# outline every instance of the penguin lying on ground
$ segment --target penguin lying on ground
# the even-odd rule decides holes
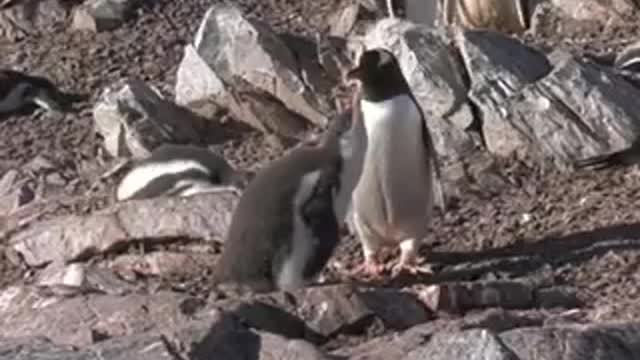
[[[274,161],[258,172],[243,193],[235,210],[223,251],[214,273],[214,281],[219,284],[230,283],[248,288],[256,292],[268,292],[276,290],[290,291],[306,286],[317,276],[327,263],[340,239],[339,226],[344,220],[353,190],[360,175],[366,144],[364,129],[358,112],[346,111],[335,118],[320,144],[300,146],[284,156]]]
[[[132,199],[141,199],[162,196],[189,196],[225,186],[232,186],[240,189],[244,188],[250,177],[247,172],[235,169],[222,157],[204,148],[191,145],[163,144],[152,151],[151,155],[134,166],[121,180],[116,189],[116,200],[121,201]]]
[[[353,273],[379,276],[384,269],[383,265],[378,263],[377,255],[382,246],[399,245],[401,252],[399,263],[392,268],[394,275],[403,269],[414,273],[431,271],[427,268],[418,267],[417,251],[420,242],[426,236],[430,219],[432,215],[434,203],[444,210],[444,196],[441,184],[438,158],[424,116],[401,71],[398,61],[391,52],[381,49],[366,50],[361,56],[358,66],[348,73],[348,77],[361,81],[362,95],[359,105],[368,140],[367,149],[361,176],[353,194],[353,225],[363,248],[365,260]]]
[[[594,170],[598,170],[622,166],[628,166],[640,163],[640,140],[636,140],[629,148],[619,151],[578,160],[573,164],[578,168],[589,168]]]
[[[30,105],[36,105],[50,112],[59,113],[63,111],[65,107],[61,94],[53,84],[45,78],[26,74],[21,72],[5,69],[0,69],[0,114],[6,114],[19,111]]]

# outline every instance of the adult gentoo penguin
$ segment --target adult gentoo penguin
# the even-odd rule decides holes
[[[60,94],[54,85],[48,80],[42,77],[29,75],[21,72],[5,69],[0,69],[0,114],[5,114],[20,110],[26,106],[31,105],[36,105],[48,111],[55,112],[61,112],[63,108],[63,104],[61,103]]]
[[[159,196],[188,196],[213,190],[222,186],[229,186],[241,189],[245,186],[250,176],[247,172],[235,169],[222,157],[205,148],[192,145],[170,144],[162,144],[152,151],[149,157],[135,164],[132,168],[120,181],[116,188],[116,200],[121,201],[135,199],[153,198]]]
[[[395,56],[389,51],[379,48],[364,51],[357,66],[348,73],[348,78],[360,80],[362,91],[359,107],[361,111],[368,141],[362,174],[353,194],[353,224],[362,246],[365,260],[354,272],[377,276],[384,270],[384,266],[378,263],[377,254],[382,246],[399,245],[401,251],[400,260],[391,270],[395,274],[402,270],[408,270],[413,273],[430,271],[426,268],[418,267],[417,251],[419,243],[426,235],[434,203],[444,210],[444,196],[441,183],[438,158],[422,111],[411,91]]]
[[[358,112],[346,111],[334,119],[329,129],[319,144],[300,146],[260,170],[245,189],[234,212],[227,238],[219,261],[214,272],[214,281],[219,284],[230,283],[247,287],[256,292],[267,292],[277,290],[289,291],[308,285],[325,266],[339,241],[339,225],[345,218],[352,191],[359,179],[366,146],[366,134]]]

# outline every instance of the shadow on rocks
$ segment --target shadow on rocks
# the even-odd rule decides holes
[[[548,237],[534,243],[521,243],[474,253],[446,252],[434,252],[429,255],[429,261],[444,266],[443,270],[431,279],[435,283],[447,281],[476,278],[490,272],[512,272],[518,274],[523,274],[540,269],[547,265],[558,266],[569,264],[576,265],[587,261],[597,256],[603,255],[612,250],[623,250],[640,249],[640,223],[631,223],[610,226],[590,231],[581,232],[559,237]]]
[[[236,327],[231,330],[226,322],[216,322],[211,328],[207,335],[198,343],[193,346],[193,349],[189,355],[189,359],[200,360],[206,360],[214,358],[231,360],[238,359],[248,360],[259,359],[261,346],[261,339],[258,334],[247,329]]]

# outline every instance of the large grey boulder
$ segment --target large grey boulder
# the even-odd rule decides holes
[[[26,263],[31,266],[39,266],[56,261],[72,261],[103,253],[135,241],[163,242],[167,239],[182,238],[215,241],[223,241],[240,194],[236,191],[222,192],[208,193],[187,197],[163,197],[118,203],[111,207],[94,214],[84,216],[74,215],[41,222],[21,231],[17,231],[9,240],[11,247],[21,255]]]
[[[130,18],[136,6],[140,4],[140,0],[87,0],[80,6],[74,9],[73,13],[72,28],[75,30],[86,30],[96,32],[112,30],[118,27]]]
[[[623,149],[629,147],[636,136],[640,122],[637,118],[640,108],[640,104],[636,100],[640,95],[640,91],[613,70],[559,50],[547,55],[525,45],[518,40],[491,31],[462,31],[457,33],[456,37],[471,83],[469,97],[478,107],[482,120],[482,129],[487,148],[493,154],[500,156],[531,156],[540,160],[551,159],[555,166],[562,169],[569,169],[575,160]]]
[[[592,359],[597,360],[606,360],[610,359],[623,360],[629,360],[636,359],[640,350],[640,323],[623,323],[621,324],[611,324],[576,326],[560,326],[521,328],[510,330],[499,334],[501,341],[517,355],[519,360],[549,359],[570,360]]]
[[[484,329],[473,329],[460,332],[449,333],[443,332],[434,334],[427,344],[421,346],[407,354],[404,360],[419,360],[423,359],[438,360],[456,360],[460,359],[477,360],[485,359],[498,360],[519,360],[512,351],[503,345],[495,333]]]
[[[114,157],[130,156],[136,159],[142,159],[148,157],[153,149],[164,143],[199,143],[202,137],[200,129],[204,125],[201,118],[192,113],[188,109],[178,106],[170,100],[166,100],[158,90],[137,79],[130,79],[104,89],[93,109],[93,113],[96,131],[104,137],[104,145],[108,153]]]
[[[243,121],[260,130],[280,133],[302,131],[301,125],[306,123],[318,125],[326,124],[327,118],[324,112],[329,110],[319,102],[317,97],[305,83],[295,56],[282,39],[263,23],[257,20],[245,18],[239,9],[231,5],[215,4],[205,14],[192,45],[188,45],[185,50],[185,55],[178,71],[178,78],[176,86],[176,98],[178,103],[188,106],[202,109],[203,105],[213,102],[229,109],[236,119]]]

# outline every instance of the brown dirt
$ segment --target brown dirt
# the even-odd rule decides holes
[[[631,319],[640,316],[637,282],[640,278],[640,179],[640,171],[634,168],[597,172],[582,172],[573,174],[543,173],[514,162],[505,162],[504,173],[509,174],[515,185],[504,189],[500,194],[469,194],[444,216],[436,219],[430,239],[434,252],[422,251],[443,271],[455,271],[457,265],[492,260],[504,260],[474,272],[469,278],[526,276],[550,267],[554,281],[577,286],[587,301],[587,309],[594,320]],[[202,16],[211,2],[203,0],[159,0],[140,10],[135,18],[117,30],[98,34],[72,33],[61,27],[55,32],[15,44],[3,45],[2,52],[12,55],[0,58],[0,66],[18,65],[22,68],[51,78],[65,90],[90,94],[90,101],[76,105],[76,112],[56,120],[37,114],[12,117],[0,124],[0,174],[11,168],[19,168],[41,153],[54,161],[67,179],[80,179],[62,191],[67,196],[82,196],[106,166],[97,162],[101,140],[93,133],[91,107],[104,87],[126,77],[136,76],[158,87],[168,97],[172,97],[176,71],[185,44],[191,40]],[[251,16],[261,18],[278,31],[306,35],[325,30],[327,14],[343,0],[241,0],[235,2]],[[527,40],[540,45],[563,44],[574,51],[609,52],[636,35],[637,19],[628,25],[603,31],[595,26],[590,32],[579,31],[549,32]],[[283,151],[268,145],[268,141],[258,134],[244,132],[215,147],[237,165],[255,167]],[[51,209],[51,216],[68,213],[85,213],[102,206],[108,189],[104,189],[95,194],[101,201],[82,199]],[[340,247],[335,260],[351,267],[361,260],[360,249],[354,239],[348,239]],[[0,288],[12,283],[22,276],[23,272],[0,254]],[[207,280],[204,272],[202,279],[189,279],[193,285]],[[510,262],[524,257],[530,260]],[[9,63],[19,58],[20,64]]]

